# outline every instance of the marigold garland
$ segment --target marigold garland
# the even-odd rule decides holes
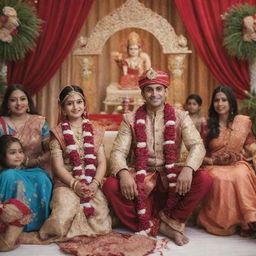
[[[16,10],[18,21],[18,26],[11,31],[11,40],[5,42],[0,40],[0,58],[2,62],[16,61],[24,57],[27,51],[33,49],[35,46],[35,40],[39,35],[40,25],[42,21],[37,17],[36,13],[35,8],[26,3],[19,0],[0,0],[0,23],[3,27],[7,18],[3,11],[4,7],[10,7]]]
[[[82,160],[78,152],[78,147],[75,141],[73,131],[72,131],[68,120],[63,120],[61,123],[63,134],[66,145],[66,150],[69,156],[70,161],[73,166],[73,177],[80,180],[83,184],[89,185],[92,181],[95,175],[96,171],[96,156],[94,150],[93,128],[90,122],[87,118],[83,118],[82,124],[84,143],[84,160]],[[80,203],[83,208],[85,216],[89,217],[94,214],[94,209],[90,203],[91,197],[80,198]],[[84,161],[84,169],[83,167],[83,163]]]
[[[138,195],[136,205],[137,213],[139,221],[139,230],[147,233],[148,234],[154,234],[154,220],[150,218],[149,211],[147,208],[146,197],[143,186],[144,182],[147,172],[148,152],[147,147],[146,120],[147,112],[146,107],[146,103],[136,111],[135,118],[135,122],[134,126],[137,145],[135,149],[135,154],[136,158],[135,160],[136,178],[135,178],[137,186],[138,191]],[[164,111],[164,122],[165,126],[164,135],[164,148],[165,166],[165,170],[169,184],[168,200],[163,211],[168,218],[171,210],[177,202],[178,198],[175,194],[175,190],[177,177],[180,171],[180,167],[176,167],[175,163],[177,160],[177,152],[175,142],[175,124],[176,120],[175,111],[173,107],[169,104],[165,104]]]

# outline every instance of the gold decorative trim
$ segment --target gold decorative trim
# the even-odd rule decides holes
[[[161,210],[159,214],[161,220],[165,223],[170,227],[176,231],[181,232],[179,233],[183,233],[185,228],[185,224],[184,223],[180,223],[174,220],[175,219],[167,218],[166,216]]]
[[[88,38],[84,37],[78,39],[80,43],[78,48],[74,50],[73,55],[100,55],[106,42],[114,33],[127,28],[136,28],[145,30],[154,35],[154,36],[159,42],[162,47],[164,54],[183,53],[191,53],[187,46],[187,40],[183,35],[177,36],[174,29],[166,19],[161,16],[145,6],[137,0],[127,0],[122,6],[100,20],[96,25],[90,36]]]

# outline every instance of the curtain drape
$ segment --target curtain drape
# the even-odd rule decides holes
[[[174,1],[168,0],[163,0],[159,1],[153,0],[138,0],[148,8],[157,13],[167,20],[171,24],[178,35],[184,35],[188,40],[188,47],[193,52],[189,55],[185,64],[184,79],[186,86],[186,96],[192,93],[197,93],[203,98],[203,104],[201,110],[201,115],[206,115],[211,95],[214,88],[219,84],[209,71],[204,63],[198,55],[188,35],[185,27],[179,15]],[[103,102],[106,96],[106,88],[112,82],[117,82],[121,75],[120,70],[111,57],[111,51],[120,51],[120,46],[131,31],[137,31],[145,43],[143,50],[150,55],[153,68],[168,72],[168,63],[166,55],[162,53],[162,48],[160,44],[153,35],[141,29],[128,28],[117,32],[107,40],[102,53],[93,67],[93,72],[96,72],[96,91],[95,100],[97,104],[97,108],[95,112],[90,111],[90,113],[99,113],[104,110]],[[37,93],[34,98],[38,111],[46,117],[51,126],[56,126],[57,115],[58,111],[52,111],[58,107],[57,100],[60,91],[64,86],[72,84],[82,85],[83,75],[81,69],[76,69],[77,65],[75,58],[70,51],[60,68],[53,77],[41,91]],[[80,32],[80,36],[89,37],[93,31],[97,23],[116,9],[126,2],[126,0],[95,0],[85,23]]]
[[[215,78],[222,84],[230,85],[234,91],[237,97],[241,99],[245,97],[244,90],[249,90],[249,76],[247,62],[238,60],[229,56],[228,55],[223,47],[223,22],[220,16],[227,11],[229,7],[235,4],[243,4],[245,3],[256,4],[256,0],[227,0],[223,1],[201,0],[174,0],[175,4],[188,32],[189,36],[199,55],[205,63]]]
[[[43,21],[41,34],[37,41],[37,45],[34,51],[29,53],[23,60],[9,64],[8,69],[8,84],[21,83],[29,90],[32,95],[35,94],[47,84],[59,68],[71,49],[88,15],[94,0],[78,0],[74,1],[66,0],[40,0],[38,4],[38,15]]]

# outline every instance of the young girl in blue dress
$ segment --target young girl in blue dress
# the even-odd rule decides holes
[[[32,221],[23,228],[26,232],[39,230],[42,225],[49,215],[49,205],[51,197],[52,187],[52,182],[48,175],[43,169],[39,168],[24,169],[23,165],[25,158],[25,156],[22,145],[18,139],[9,135],[4,135],[0,137],[0,164],[1,168],[0,175],[0,202],[3,202],[9,199],[17,199],[29,207],[32,213]]]

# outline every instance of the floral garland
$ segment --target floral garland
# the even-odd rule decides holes
[[[94,146],[93,131],[92,126],[90,122],[87,118],[83,118],[82,124],[84,143],[84,164],[85,168],[83,168],[83,162],[78,152],[78,147],[75,141],[73,131],[72,131],[68,120],[63,120],[61,123],[63,134],[66,145],[66,152],[68,153],[71,164],[74,166],[73,171],[73,177],[80,180],[84,184],[88,185],[91,183],[96,172],[96,156],[94,150]],[[91,197],[80,198],[80,203],[83,208],[85,216],[89,217],[94,214],[94,209],[90,203]]]
[[[38,18],[35,9],[31,6],[25,2],[18,0],[1,0],[0,3],[0,57],[1,61],[5,62],[10,61],[16,61],[24,57],[27,51],[33,49],[35,46],[35,40],[39,35],[40,25],[42,21]]]
[[[239,58],[237,59],[248,60],[252,59],[256,57],[256,5],[249,5],[248,3],[242,5],[240,4],[231,6],[229,10],[221,16],[224,21],[224,46],[227,50],[230,55]]]
[[[146,107],[146,103],[136,111],[135,118],[135,123],[134,127],[137,144],[135,149],[135,153],[136,181],[138,191],[138,195],[137,199],[136,208],[139,220],[139,230],[151,235],[153,232],[153,220],[150,219],[149,210],[148,212],[146,201],[146,196],[143,187],[144,180],[146,176],[147,172],[148,152],[147,148],[146,119],[147,114]],[[165,207],[163,211],[168,218],[171,210],[177,201],[178,197],[174,197],[176,184],[177,176],[180,171],[180,167],[176,167],[175,163],[177,160],[177,153],[175,143],[175,124],[176,120],[175,111],[173,107],[169,104],[165,104],[164,111],[164,122],[165,126],[164,135],[164,144],[165,170],[169,184],[168,199]]]

